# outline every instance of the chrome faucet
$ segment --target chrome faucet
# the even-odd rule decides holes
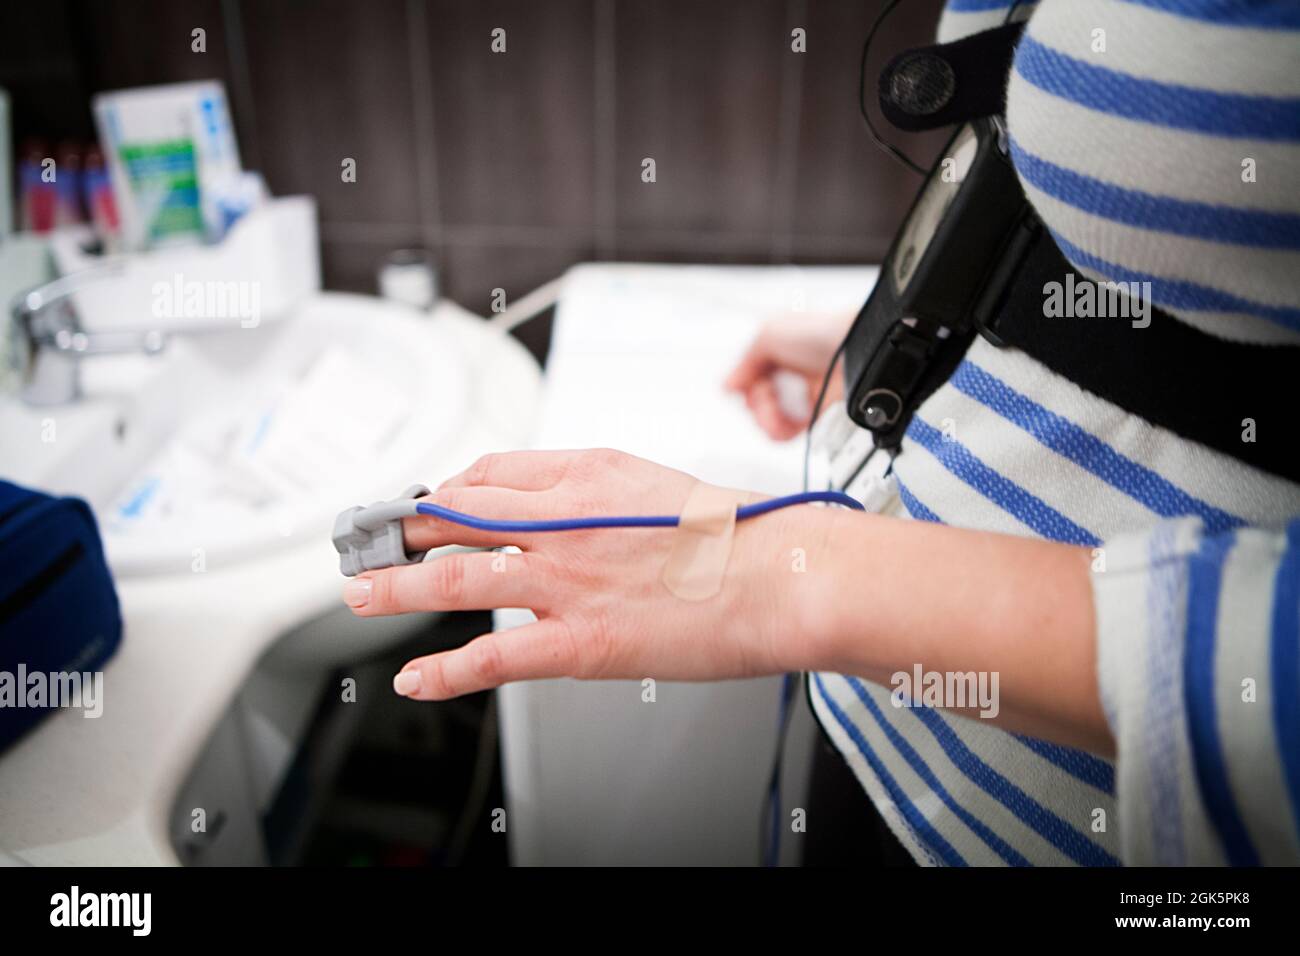
[[[73,294],[87,286],[121,274],[123,267],[115,262],[63,276],[20,294],[11,303],[9,356],[21,379],[20,397],[30,405],[57,405],[75,401],[81,397],[80,361],[87,356],[139,352],[153,355],[160,352],[167,341],[161,330],[87,333],[82,328],[72,300]]]

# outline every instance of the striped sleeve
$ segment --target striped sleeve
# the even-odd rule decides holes
[[[1300,863],[1300,518],[1282,534],[1247,528],[1209,533],[1198,518],[1161,522],[1152,530],[1111,540],[1094,554],[1093,585],[1098,631],[1098,672],[1103,705],[1117,745],[1116,787],[1122,855],[1126,865],[1272,865]]]

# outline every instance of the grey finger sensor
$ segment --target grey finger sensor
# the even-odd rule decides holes
[[[417,499],[431,493],[424,485],[413,485],[397,498],[365,507],[355,506],[340,513],[335,521],[332,537],[334,546],[340,556],[340,570],[343,575],[351,577],[364,571],[422,562],[427,551],[407,552],[404,541],[402,519],[416,515]]]

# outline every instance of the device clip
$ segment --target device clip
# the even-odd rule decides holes
[[[351,577],[365,571],[421,562],[428,551],[410,552],[406,550],[401,519],[416,516],[417,499],[429,495],[430,491],[426,486],[417,484],[406,489],[398,498],[385,502],[378,502],[367,507],[355,506],[340,513],[335,520],[332,536],[334,547],[339,554],[341,574]]]

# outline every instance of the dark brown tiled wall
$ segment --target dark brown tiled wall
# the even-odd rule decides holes
[[[333,288],[373,292],[375,268],[388,251],[419,243],[436,251],[445,292],[483,313],[496,286],[515,298],[576,262],[592,259],[729,262],[850,262],[879,260],[917,184],[916,178],[873,148],[858,115],[857,82],[861,44],[880,4],[872,0],[139,0],[45,0],[40,4],[5,4],[0,16],[0,82],[14,94],[16,135],[90,136],[89,96],[99,89],[216,76],[229,89],[246,165],[262,170],[275,193],[310,192],[319,200],[325,280]],[[894,51],[930,38],[942,0],[911,0],[900,5],[878,37],[868,76]],[[911,153],[928,159],[937,140],[892,134]],[[339,166],[346,156],[357,160],[357,183],[342,183]],[[190,31],[207,30],[208,53],[190,52]],[[791,52],[790,31],[807,30],[807,53]],[[491,52],[491,30],[506,29],[506,53]],[[657,182],[641,182],[643,159],[655,159]]]

